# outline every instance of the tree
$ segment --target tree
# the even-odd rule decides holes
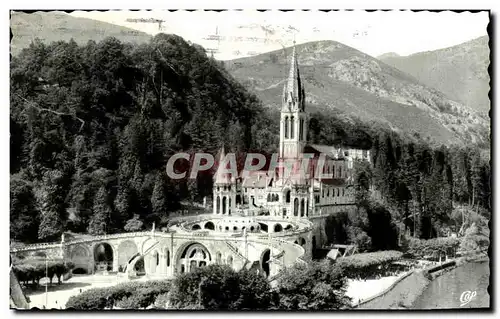
[[[108,226],[110,222],[110,218],[112,214],[112,210],[109,203],[106,189],[102,186],[98,191],[94,198],[93,215],[89,223],[88,232],[93,235],[102,235],[108,233]]]
[[[64,176],[60,171],[56,170],[48,171],[44,174],[42,184],[36,195],[41,217],[38,233],[39,239],[48,240],[53,240],[60,236],[64,230],[65,200],[64,196],[66,192],[64,189],[63,180]]]
[[[26,242],[35,242],[37,238],[39,221],[38,222],[39,214],[36,207],[36,201],[31,184],[25,179],[28,177],[23,174],[16,174],[12,176],[10,187],[10,196],[11,200],[10,209],[10,237],[15,240]]]
[[[185,309],[197,305],[201,306],[204,309],[229,309],[233,310],[246,309],[250,310],[267,309],[272,301],[272,294],[269,284],[264,277],[260,276],[256,272],[244,270],[240,272],[235,271],[227,265],[210,265],[206,267],[198,268],[188,273],[178,275],[173,281],[170,293],[170,301],[173,307],[179,309]]]
[[[279,277],[276,289],[279,295],[279,310],[328,310],[339,309],[350,306],[350,298],[345,295],[345,290],[346,280],[341,268],[331,263],[327,260],[320,262],[311,261],[307,265],[297,264],[289,268],[285,268]]]
[[[154,215],[155,214],[158,216],[162,216],[166,215],[167,211],[167,205],[165,193],[165,183],[163,174],[157,174],[151,198],[151,202]]]
[[[139,215],[138,214],[134,214],[134,217],[126,222],[125,227],[124,225],[124,230],[130,232],[135,232],[140,231],[143,227],[143,222],[139,219]]]

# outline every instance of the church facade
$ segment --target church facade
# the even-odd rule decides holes
[[[247,176],[230,177],[218,174],[215,178],[213,192],[213,214],[218,215],[267,215],[274,216],[284,219],[297,219],[304,218],[312,220],[318,217],[341,211],[348,211],[354,209],[355,201],[353,183],[353,173],[354,163],[357,159],[370,161],[370,151],[366,150],[309,144],[307,142],[309,118],[306,107],[306,93],[300,74],[296,51],[294,45],[290,63],[289,73],[283,89],[281,113],[280,118],[280,135],[278,153],[278,162],[284,164],[274,172],[264,171],[253,171]],[[220,155],[220,164],[226,164],[225,154],[223,150]],[[292,163],[290,170],[285,174],[286,163]],[[308,160],[308,166],[301,166],[307,156]],[[324,174],[317,174],[320,170]]]

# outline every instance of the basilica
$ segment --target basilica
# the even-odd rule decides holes
[[[312,155],[311,164],[306,169],[308,174],[283,174],[283,170],[277,170],[275,174],[270,174],[269,170],[253,171],[247,176],[228,177],[224,174],[217,174],[214,182],[213,195],[213,213],[217,215],[270,215],[285,219],[310,218],[317,216],[324,216],[339,211],[348,211],[354,209],[353,164],[355,160],[363,160],[370,161],[370,150],[344,148],[340,146],[315,145],[307,143],[308,123],[308,114],[306,108],[306,92],[300,74],[296,50],[294,45],[291,57],[288,77],[283,88],[282,103],[280,119],[280,134],[278,154],[278,162],[300,163],[304,158],[304,154]],[[220,163],[224,165],[226,160],[223,149],[220,155]],[[324,174],[315,174],[318,169]]]

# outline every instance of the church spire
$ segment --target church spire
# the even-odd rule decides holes
[[[292,109],[296,109],[303,110],[304,102],[304,90],[301,81],[296,50],[295,39],[293,43],[292,55],[290,61],[290,66],[288,78],[285,85],[283,95],[283,106]]]

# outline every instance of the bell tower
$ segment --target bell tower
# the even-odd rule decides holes
[[[296,159],[300,158],[306,143],[308,123],[307,113],[305,111],[305,91],[301,80],[296,53],[295,40],[291,58],[288,78],[284,86],[283,90],[281,114],[280,125],[280,135],[279,154],[281,159]]]

